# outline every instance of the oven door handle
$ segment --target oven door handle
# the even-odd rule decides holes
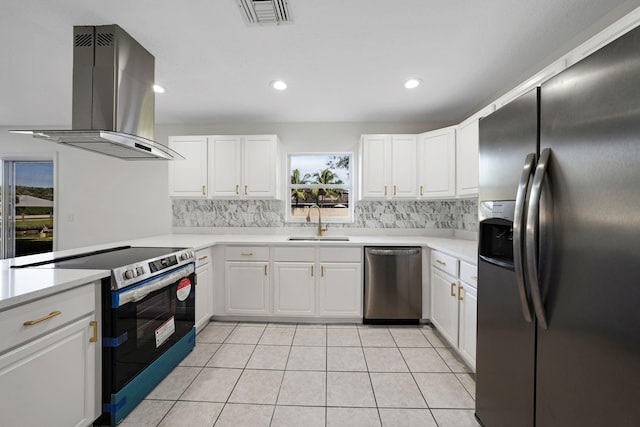
[[[191,263],[186,266],[175,271],[166,274],[158,278],[152,278],[140,285],[132,288],[126,288],[120,291],[112,293],[112,308],[118,308],[128,303],[140,301],[153,292],[164,288],[171,285],[195,272],[195,267],[194,263]]]

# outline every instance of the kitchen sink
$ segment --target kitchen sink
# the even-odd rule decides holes
[[[290,241],[349,241],[349,237],[339,236],[292,236],[287,239]]]

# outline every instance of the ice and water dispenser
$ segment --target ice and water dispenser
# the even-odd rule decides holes
[[[504,267],[513,269],[513,222],[515,206],[515,201],[482,201],[479,207],[479,257],[488,262]]]

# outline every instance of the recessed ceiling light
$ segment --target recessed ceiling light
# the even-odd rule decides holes
[[[270,84],[274,89],[279,90],[281,91],[286,89],[287,88],[287,84],[284,81],[280,80],[274,80],[276,81],[272,81]]]
[[[157,93],[164,93],[165,91],[165,89],[163,87],[156,84],[154,84],[153,87],[154,92]]]
[[[404,85],[406,89],[413,89],[419,86],[422,82],[422,80],[418,78],[412,78],[408,80],[407,80]]]

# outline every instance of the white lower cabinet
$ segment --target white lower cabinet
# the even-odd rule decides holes
[[[252,315],[282,317],[362,319],[362,248],[356,247],[294,246],[254,247],[227,246],[226,250],[225,273],[225,315]]]
[[[477,267],[437,251],[431,251],[431,321],[444,338],[456,349],[461,357],[475,370],[477,315]]]
[[[269,306],[268,302],[269,288],[268,263],[264,262],[248,262],[226,261],[226,279],[225,283],[226,305],[226,312],[230,314],[257,315],[269,314]]]
[[[457,345],[458,341],[458,303],[457,296],[458,280],[452,276],[434,268],[431,273],[432,307],[431,311],[432,315],[431,321],[442,335],[452,344]]]
[[[21,427],[42,426],[58,426],[62,427],[90,425],[99,415],[98,395],[100,377],[95,377],[99,371],[100,336],[95,309],[97,300],[95,289],[99,284],[93,283],[8,310],[0,313],[0,319],[5,333],[11,333],[11,337],[4,336],[0,348],[0,419],[3,426]],[[30,320],[41,320],[28,326],[23,323]]]
[[[362,281],[361,263],[332,262],[334,263],[321,263],[320,268],[320,276],[318,290],[319,309],[318,316],[323,317],[362,317],[362,303],[363,295],[362,290],[363,286]]]
[[[196,332],[199,333],[208,323],[213,313],[213,280],[211,256],[211,252],[210,248],[200,250],[196,251],[196,275],[197,279],[195,309],[195,320]]]
[[[274,262],[274,314],[284,316],[311,316],[315,314],[315,264],[312,262]]]

